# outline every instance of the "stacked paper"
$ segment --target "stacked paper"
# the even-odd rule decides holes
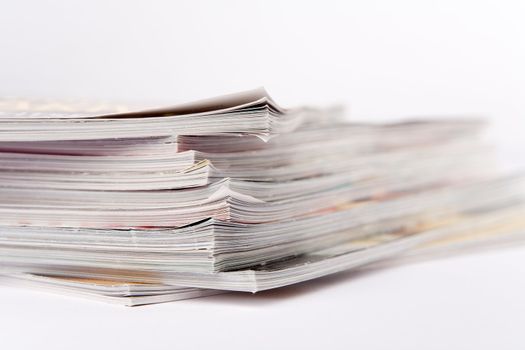
[[[520,176],[500,173],[482,137],[483,121],[455,119],[408,121],[390,124],[362,124],[345,122],[341,109],[296,108],[287,110],[277,105],[262,89],[169,108],[130,111],[104,106],[76,106],[8,100],[0,102],[0,240],[1,271],[8,280],[119,301],[128,306],[212,294],[222,290],[254,292],[288,285],[363,265],[399,256],[399,261],[430,256],[456,248],[519,241],[525,228],[524,181]]]

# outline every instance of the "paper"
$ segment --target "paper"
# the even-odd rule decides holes
[[[386,124],[356,124],[342,121],[340,108],[281,108],[262,89],[173,107],[137,109],[99,105],[75,107],[58,103],[0,102],[0,273],[10,280],[131,305],[168,301],[231,290],[252,292],[284,286],[353,268],[421,259],[464,248],[522,241],[525,229],[525,179],[521,176],[500,171],[489,147],[483,141],[484,121],[464,119],[405,121]]]

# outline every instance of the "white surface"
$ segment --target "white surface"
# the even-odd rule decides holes
[[[521,1],[448,0],[438,1],[254,1],[51,1],[8,1],[0,12],[0,95],[155,101],[169,104],[264,85],[283,105],[342,102],[350,105],[352,119],[380,119],[422,115],[479,114],[493,118],[495,137],[501,140],[509,160],[525,160],[522,134],[525,129],[525,3]],[[364,275],[349,274],[258,296],[234,295],[135,309],[128,309],[20,290],[0,289],[0,340],[3,348],[95,349],[113,345],[117,348],[185,348],[196,344],[218,348],[267,348],[278,343],[292,349],[297,343],[308,348],[405,349],[435,348],[522,349],[525,312],[524,282],[525,250],[514,250],[410,266]]]

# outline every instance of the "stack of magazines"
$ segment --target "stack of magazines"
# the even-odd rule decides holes
[[[0,100],[0,273],[4,282],[39,287],[131,305],[139,305],[214,294],[224,291],[256,292],[276,288],[367,265],[386,265],[394,260],[409,261],[476,247],[515,244],[525,238],[525,178],[500,172],[490,147],[483,141],[484,121],[471,119],[408,120],[388,124],[347,122],[341,108],[280,108],[262,88],[250,91],[167,108],[127,109],[121,106],[35,102],[12,99]]]

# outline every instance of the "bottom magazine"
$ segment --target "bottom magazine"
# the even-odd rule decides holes
[[[506,207],[454,217],[421,223],[417,228],[411,227],[340,244],[311,253],[263,265],[252,269],[209,274],[203,273],[165,273],[161,275],[149,274],[138,274],[132,271],[90,270],[75,270],[70,268],[48,267],[40,272],[38,268],[10,267],[2,270],[3,277],[0,281],[11,285],[35,287],[53,291],[131,306],[150,304],[207,296],[224,292],[228,290],[254,292],[281,287],[356,268],[382,268],[408,262],[428,259],[486,248],[520,244],[525,241],[525,206],[521,203],[515,203]]]

